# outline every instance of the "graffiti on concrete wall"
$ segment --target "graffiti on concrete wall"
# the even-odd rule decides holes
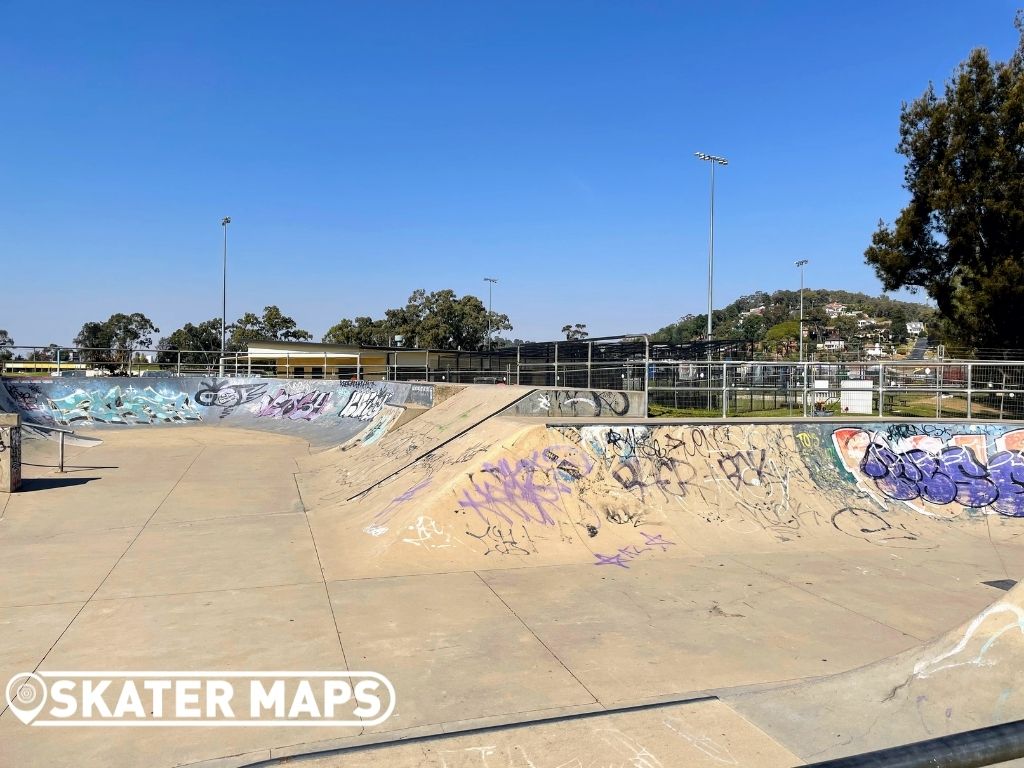
[[[954,515],[962,508],[990,511],[1009,517],[1024,517],[1024,452],[1024,429],[991,436],[984,431],[956,434],[918,428],[914,425],[894,425],[882,432],[849,427],[836,430],[833,439],[837,452],[847,469],[864,484],[870,484],[887,499],[904,502],[919,502],[913,508],[930,515],[936,514],[933,507],[953,506]],[[949,429],[944,425],[932,425],[940,429]]]
[[[606,390],[537,390],[509,408],[519,415],[569,416],[584,417],[620,417],[630,415],[646,415],[637,413],[638,408],[632,408],[630,393]],[[634,398],[642,398],[641,393],[632,393]]]
[[[477,472],[469,473],[469,488],[463,491],[458,500],[459,508],[474,510],[484,522],[498,522],[511,525],[521,522],[535,522],[553,526],[560,496],[573,490],[570,483],[591,472],[592,463],[586,455],[574,446],[555,445],[514,460],[503,458],[494,463],[484,463]]]
[[[556,428],[547,433],[556,437],[543,449],[513,450],[466,473],[455,490],[458,513],[475,515],[476,522],[466,521],[464,533],[485,543],[484,552],[521,555],[532,553],[549,541],[593,540],[595,564],[628,568],[632,561],[676,548],[676,538],[651,526],[667,524],[666,508],[711,523],[722,523],[727,516],[737,518],[728,524],[736,531],[762,531],[783,542],[798,537],[806,525],[821,525],[825,510],[806,506],[813,493],[794,493],[797,485],[806,490],[811,486],[810,475],[796,448],[801,441],[789,427],[660,427],[604,425]]]
[[[618,548],[613,554],[609,555],[598,553],[593,553],[596,559],[595,566],[610,565],[628,569],[630,562],[639,558],[649,552],[660,551],[664,552],[675,546],[675,542],[665,539],[664,534],[651,534],[639,531],[644,540],[642,544],[632,544]]]
[[[692,425],[651,426],[613,423],[529,429],[503,446],[493,446],[461,471],[454,464],[468,462],[481,451],[431,453],[417,464],[416,484],[393,496],[366,530],[374,535],[405,530],[402,542],[430,550],[428,542],[464,546],[493,559],[553,554],[564,544],[582,544],[595,565],[629,569],[637,562],[688,550],[684,531],[706,524],[726,541],[742,536],[764,537],[783,543],[838,533],[878,547],[927,548],[937,544],[923,535],[927,525],[920,513],[937,518],[974,510],[1011,517],[1024,516],[1024,430],[930,425],[913,430],[902,424],[841,427],[826,424]],[[429,525],[423,516],[425,500],[417,495],[441,467],[446,467],[445,481],[431,486]],[[448,512],[435,507],[450,497]]]
[[[276,393],[264,395],[265,400],[254,414],[258,418],[286,419],[294,421],[314,421],[324,413],[331,401],[332,392],[316,389],[300,392],[289,392],[283,387],[277,389]]]
[[[341,418],[351,418],[363,421],[370,421],[379,413],[391,397],[391,391],[385,388],[377,389],[359,390],[352,392],[348,401],[338,414]]]
[[[89,390],[81,388],[71,388],[66,394],[51,396],[39,392],[35,398],[23,389],[19,393],[19,398],[23,403],[31,397],[34,403],[36,414],[53,423],[65,426],[100,424],[113,424],[118,425],[183,423],[203,420],[200,411],[188,393],[161,387],[159,390],[151,386],[141,387],[129,384]]]
[[[20,430],[9,427],[0,427],[0,493],[7,492],[8,489],[17,489],[21,484],[21,439]]]
[[[267,383],[256,383],[234,382],[227,380],[213,380],[209,382],[203,382],[195,394],[195,400],[198,405],[210,408],[221,408],[220,419],[230,415],[237,407],[260,399],[266,393]]]

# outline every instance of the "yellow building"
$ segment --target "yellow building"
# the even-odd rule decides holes
[[[102,371],[92,371],[87,363],[44,361],[18,360],[9,360],[0,362],[0,374],[7,376],[29,376],[33,377],[48,376],[85,376],[100,375]]]
[[[223,374],[230,376],[260,375],[270,377],[295,378],[313,378],[381,380],[418,378],[427,379],[429,372],[439,367],[439,352],[427,350],[301,342],[262,341],[249,344],[246,352],[229,355],[224,362]]]

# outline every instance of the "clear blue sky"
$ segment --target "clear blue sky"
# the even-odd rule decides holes
[[[585,322],[593,335],[654,330],[706,305],[708,167],[692,157],[697,150],[726,155],[732,163],[718,174],[716,233],[716,307],[754,290],[797,286],[796,258],[809,258],[808,286],[881,292],[862,255],[878,218],[893,219],[904,201],[901,157],[895,153],[900,102],[918,96],[930,79],[941,83],[974,46],[1005,60],[1016,45],[1012,2],[700,3],[641,1],[389,2],[0,2],[0,264],[4,265],[0,322],[21,344],[69,343],[82,323],[122,311],[147,313],[164,332],[220,315],[221,216],[231,215],[228,320],[274,302],[318,337],[341,316],[381,315],[420,287],[486,295],[484,276],[498,277],[493,306],[511,315],[518,338],[554,339],[563,323]]]

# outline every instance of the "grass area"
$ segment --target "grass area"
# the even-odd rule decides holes
[[[653,418],[722,418],[722,412],[718,409],[694,408],[679,408],[650,404],[648,415]],[[729,417],[774,418],[791,418],[802,415],[800,409],[796,407],[788,408],[769,408],[738,411],[730,408]]]
[[[936,418],[936,403],[934,395],[922,395],[917,397],[886,398],[885,415],[893,417]],[[801,408],[797,404],[787,407],[746,408],[748,401],[742,398],[738,403],[730,402],[729,417],[744,418],[792,418],[802,416]],[[651,418],[701,418],[718,419],[722,417],[721,408],[683,408],[651,404],[648,413]],[[940,400],[939,418],[965,418],[967,414],[967,400],[962,397],[951,397]],[[999,419],[999,409],[976,399],[972,403],[971,418],[988,419]],[[832,404],[823,409],[833,416],[843,416],[839,404]],[[1021,414],[1008,407],[1003,414],[1006,419],[1020,418]],[[852,420],[866,414],[851,415]],[[769,399],[766,405],[772,405]]]
[[[888,403],[887,413],[895,416],[928,417],[936,418],[936,401],[934,395],[926,395],[912,399],[908,398],[894,406]],[[940,399],[940,413],[942,418],[950,418],[967,417],[967,400],[963,397],[952,397]],[[972,417],[999,418],[999,408],[979,401],[976,397],[972,402],[971,411]],[[1019,414],[1013,408],[1009,400],[1003,416],[1007,418],[1019,418]]]

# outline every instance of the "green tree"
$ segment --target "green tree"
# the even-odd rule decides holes
[[[921,97],[902,107],[899,152],[906,157],[905,184],[911,199],[891,226],[881,221],[865,254],[867,263],[873,266],[887,291],[901,288],[922,289],[936,301],[948,333],[967,345],[1024,348],[1024,328],[1018,312],[1024,301],[1024,22],[1019,12],[1015,23],[1022,39],[1010,61],[993,63],[984,49],[974,50],[946,84],[941,97],[930,84]]]
[[[382,325],[368,316],[359,316],[353,321],[347,318],[343,319],[329,329],[322,339],[324,343],[371,345],[388,345],[390,338]]]
[[[358,316],[354,321],[344,318],[330,328],[323,338],[328,343],[388,344],[395,336],[403,336],[405,345],[443,349],[481,349],[486,343],[488,328],[494,333],[513,329],[508,316],[500,313],[488,313],[480,298],[470,295],[459,297],[450,288],[429,293],[421,288],[412,293],[404,306],[387,310],[381,320]]]
[[[859,330],[858,322],[855,318],[846,316],[841,316],[834,319],[831,324],[839,338],[845,341],[850,342]]]
[[[797,340],[799,336],[799,321],[794,321],[790,320],[775,325],[768,329],[764,337],[765,341]]]
[[[706,334],[707,315],[688,314],[681,317],[679,321],[663,328],[653,334],[652,340],[658,342],[665,342],[677,344],[683,344],[703,339]]]
[[[738,329],[740,338],[749,341],[757,341],[761,340],[766,332],[766,323],[764,317],[757,315],[750,315],[745,318],[743,323]]]
[[[79,332],[73,340],[76,347],[83,349],[87,359],[101,361],[109,361],[111,357],[111,350],[113,338],[113,332],[108,322],[90,321],[83,324]]]
[[[313,338],[309,332],[298,328],[295,320],[283,314],[276,305],[265,306],[261,317],[248,311],[233,324],[228,326],[230,337],[229,349],[233,351],[243,350],[251,343],[261,341],[307,341]]]
[[[892,323],[890,329],[891,339],[893,343],[899,344],[906,343],[908,336],[907,325],[908,319],[905,311],[901,307],[897,307],[890,312],[889,317]]]
[[[308,341],[312,339],[312,334],[307,331],[298,328],[297,323],[293,318],[284,315],[275,304],[264,308],[263,315],[261,319],[261,329],[267,339],[281,341]]]
[[[86,350],[82,354],[87,361],[111,364],[111,371],[117,366],[128,367],[135,350],[149,348],[152,343],[152,334],[160,332],[150,319],[143,314],[137,312],[132,314],[116,313],[105,321],[92,321],[84,323],[74,340],[75,345]]]
[[[150,319],[141,313],[133,313],[129,315],[121,313],[113,314],[107,322],[110,327],[112,339],[112,345],[117,360],[125,364],[132,360],[132,356],[135,350],[149,348],[152,344],[152,334],[160,332]]]
[[[181,363],[194,364],[212,364],[217,362],[220,356],[221,334],[221,318],[215,318],[195,325],[188,323],[171,333],[169,336],[161,338],[158,343],[159,352],[157,358],[158,362],[168,364],[177,362],[180,356]]]
[[[569,341],[586,339],[585,338],[589,336],[586,325],[582,323],[577,323],[573,325],[568,324],[562,327],[561,331]]]
[[[7,330],[0,329],[0,361],[10,360],[12,357],[11,347],[14,347],[14,340],[10,335]]]

